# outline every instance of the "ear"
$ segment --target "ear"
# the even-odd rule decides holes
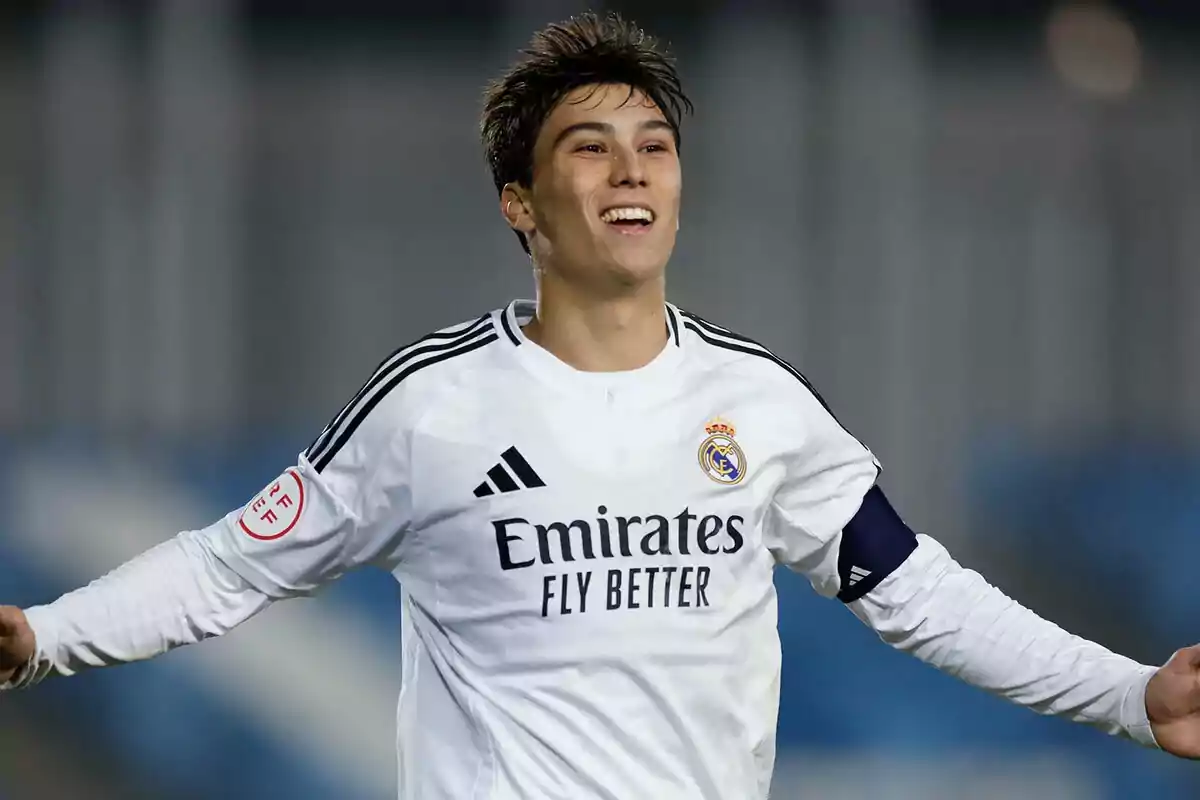
[[[509,183],[504,186],[500,196],[500,205],[502,214],[511,228],[527,236],[535,230],[535,226],[532,214],[527,198],[528,192],[517,184]]]

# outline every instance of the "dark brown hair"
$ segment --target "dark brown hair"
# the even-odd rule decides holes
[[[624,84],[644,94],[658,106],[672,129],[677,148],[680,142],[681,115],[692,112],[692,104],[683,91],[672,57],[639,27],[612,12],[603,18],[588,12],[538,31],[518,62],[487,88],[481,123],[481,135],[486,157],[498,194],[508,182],[530,187],[532,180],[534,144],[547,117],[566,94],[579,87],[594,84]],[[529,252],[525,238],[518,232],[523,247]]]

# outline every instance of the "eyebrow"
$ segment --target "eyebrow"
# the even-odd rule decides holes
[[[566,127],[556,136],[553,146],[557,147],[561,142],[573,134],[582,131],[588,131],[608,135],[615,133],[615,127],[610,123],[591,121],[584,121]],[[673,133],[673,129],[670,124],[663,120],[654,119],[642,122],[638,126],[639,131],[654,130],[662,130]]]

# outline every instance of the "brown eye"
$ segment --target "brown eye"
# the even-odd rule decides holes
[[[600,153],[604,152],[602,148],[599,144],[586,144],[577,148],[576,152]]]

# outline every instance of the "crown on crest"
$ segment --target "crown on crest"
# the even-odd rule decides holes
[[[716,418],[708,423],[705,427],[705,431],[710,435],[723,435],[731,438],[736,435],[736,428],[729,422],[720,418]]]

